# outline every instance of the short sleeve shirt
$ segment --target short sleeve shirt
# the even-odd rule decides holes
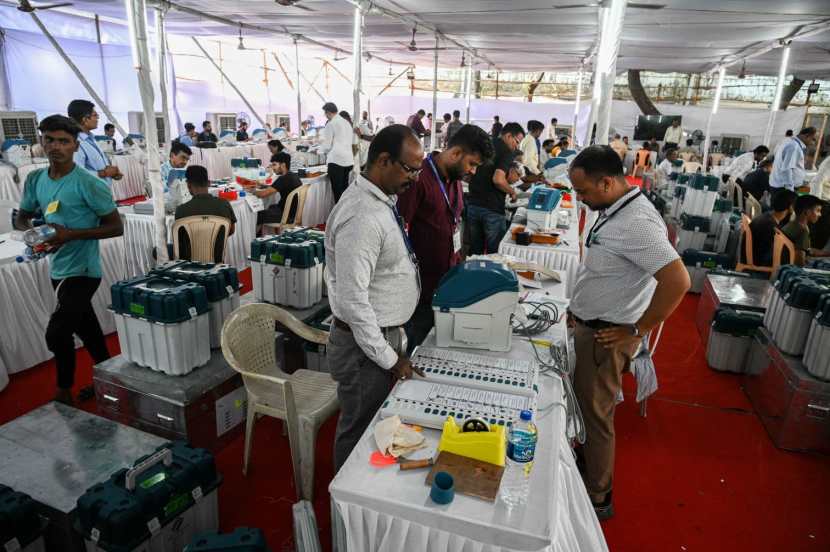
[[[584,247],[584,261],[579,267],[570,308],[575,315],[583,320],[602,320],[617,324],[634,324],[648,308],[656,286],[655,273],[680,257],[668,240],[666,225],[658,213],[646,197],[642,193],[623,207],[624,203],[640,192],[633,188],[613,205],[600,214],[593,232],[589,232],[590,247]]]
[[[493,182],[493,177],[497,169],[502,170],[506,175],[512,165],[515,153],[509,149],[501,138],[493,138],[495,154],[492,160],[478,168],[470,183],[468,199],[469,204],[485,208],[491,211],[503,214],[505,207],[505,193],[498,189]]]
[[[175,214],[175,219],[186,218],[184,217],[206,215],[226,218],[235,224],[237,220],[231,204],[227,200],[212,196],[208,193],[200,194],[194,195],[191,200],[177,207]]]
[[[100,224],[100,218],[117,210],[109,186],[101,179],[76,164],[72,171],[58,180],[53,180],[48,173],[48,167],[36,170],[29,174],[25,183],[20,208],[31,213],[39,209],[45,213],[45,222],[61,225],[69,229],[75,230],[97,228]],[[99,240],[76,240],[63,244],[50,258],[51,278],[58,280],[73,277],[81,277],[101,278],[102,274],[99,250]]]
[[[272,183],[272,187],[281,195],[277,206],[281,212],[284,210],[288,196],[294,190],[302,186],[302,182],[296,173],[289,172],[279,177]],[[289,220],[293,220],[296,209],[296,204],[292,206],[292,211],[289,215]]]
[[[811,240],[809,231],[795,220],[792,220],[782,228],[782,232],[791,240],[797,250],[808,251],[811,247]]]

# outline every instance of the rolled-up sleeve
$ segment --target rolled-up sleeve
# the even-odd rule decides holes
[[[370,360],[385,369],[390,369],[398,361],[398,355],[385,339],[369,300],[369,287],[383,243],[382,231],[373,222],[362,217],[354,216],[342,224],[337,230],[337,241],[335,246],[337,291],[334,308],[341,320],[349,325],[356,342]]]

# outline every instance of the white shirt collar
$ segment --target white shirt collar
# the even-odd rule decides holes
[[[387,195],[376,185],[363,176],[363,174],[358,174],[355,184],[362,190],[377,198],[380,201],[392,207],[396,204],[396,197]]]
[[[631,189],[603,212],[604,217],[610,216],[620,209],[623,203],[624,203],[637,194],[641,191],[639,187],[634,187]]]

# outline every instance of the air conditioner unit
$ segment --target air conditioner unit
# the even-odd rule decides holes
[[[567,136],[571,136],[573,128],[572,125],[556,125],[554,128],[555,132],[555,136],[560,137]]]
[[[213,133],[220,136],[222,131],[229,130],[236,131],[237,125],[237,117],[236,113],[220,113],[206,113],[205,120],[211,121]]]
[[[128,116],[129,132],[146,136],[147,134],[144,127],[144,113],[136,111],[129,111]],[[155,114],[158,139],[159,145],[166,143],[168,142],[165,132],[164,118],[162,112],[156,112]]]
[[[270,113],[266,115],[266,121],[271,128],[274,129],[283,128],[289,135],[291,131],[291,123],[289,114],[279,113]]]
[[[733,155],[736,151],[747,152],[750,145],[750,139],[749,135],[743,135],[727,134],[718,138],[719,145],[721,153],[729,156]]]
[[[37,127],[38,125],[36,113],[31,111],[5,111],[0,113],[0,143],[9,139],[17,139],[24,140],[30,144],[34,144],[38,143],[38,138]]]

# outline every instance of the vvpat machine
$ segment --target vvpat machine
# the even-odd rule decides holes
[[[557,217],[558,208],[561,198],[561,192],[557,189],[542,187],[537,187],[532,193],[527,206],[527,226],[532,230],[540,230],[556,228],[558,222]]]
[[[511,319],[519,300],[519,286],[516,274],[504,264],[486,260],[473,260],[453,267],[442,279],[432,301],[435,320],[437,347],[463,347],[505,352],[510,350],[512,332]]]
[[[32,163],[32,156],[31,145],[28,141],[21,139],[6,139],[0,147],[2,151],[2,159],[11,164],[18,167]]]

